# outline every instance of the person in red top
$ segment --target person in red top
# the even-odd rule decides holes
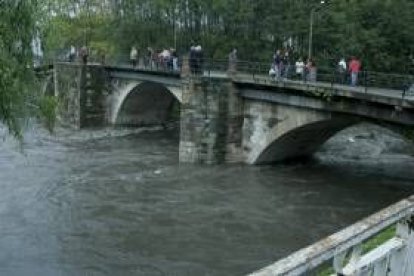
[[[355,57],[352,57],[348,67],[351,75],[351,84],[352,86],[356,86],[358,81],[358,76],[361,69],[361,64],[359,60]]]

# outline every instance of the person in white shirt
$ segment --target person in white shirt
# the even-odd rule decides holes
[[[304,79],[304,72],[305,64],[302,58],[298,58],[300,59],[295,63],[296,73],[297,77],[302,80]]]
[[[138,51],[136,47],[134,46],[133,46],[130,53],[130,57],[131,63],[134,69],[137,65]]]
[[[346,83],[347,69],[347,63],[345,59],[346,58],[341,58],[338,64],[339,82],[342,84]]]
[[[69,62],[74,62],[76,57],[76,50],[75,46],[71,45],[70,48],[69,58]]]

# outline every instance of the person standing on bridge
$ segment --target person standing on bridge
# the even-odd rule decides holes
[[[84,45],[80,50],[80,55],[82,59],[83,64],[86,65],[88,60],[88,56],[89,54],[88,49],[86,45]]]
[[[338,63],[338,68],[339,80],[341,84],[345,84],[346,80],[347,70],[347,64],[345,60],[345,58],[341,58],[339,62]]]
[[[358,76],[361,69],[361,64],[359,60],[354,56],[351,59],[350,63],[349,61],[349,70],[351,77],[351,84],[352,86],[356,86],[358,82]]]
[[[190,70],[192,74],[195,74],[196,72],[196,55],[195,46],[191,46],[189,56],[189,60]]]
[[[71,45],[70,47],[69,58],[69,62],[74,62],[76,57],[76,50],[75,46]]]
[[[130,60],[133,68],[136,68],[137,64],[138,52],[135,46],[134,45],[131,49],[130,56]]]
[[[274,69],[276,74],[275,76],[275,80],[280,80],[281,75],[283,67],[282,61],[281,52],[280,50],[277,50],[273,57],[274,61]]]
[[[177,52],[176,49],[171,49],[172,65],[173,70],[174,72],[178,72],[179,71],[178,58]]]
[[[151,47],[147,47],[147,50],[146,55],[144,61],[145,64],[143,65],[147,68],[145,69],[151,69],[153,66],[153,55],[154,51]]]
[[[229,72],[231,73],[236,72],[237,68],[237,50],[238,49],[234,48],[229,55]]]
[[[195,67],[196,74],[202,74],[203,72],[204,57],[203,50],[201,46],[202,45],[199,45],[195,47],[195,56],[196,62],[195,60],[196,68]]]
[[[284,78],[287,79],[291,78],[292,76],[294,65],[295,64],[293,52],[291,48],[287,48],[289,49],[286,49],[283,60],[284,60],[284,66],[285,64],[284,73]]]
[[[301,80],[304,80],[304,76],[305,64],[302,58],[299,58],[297,62],[295,64],[296,73],[297,77]]]
[[[307,81],[312,82],[316,82],[317,78],[317,70],[316,65],[313,59],[308,59],[308,61],[306,65],[307,77],[306,75]]]

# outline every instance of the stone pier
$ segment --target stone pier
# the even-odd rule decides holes
[[[183,89],[183,101],[181,109],[181,127],[179,157],[180,162],[214,164],[228,162],[241,162],[242,157],[241,138],[241,130],[243,117],[242,112],[242,100],[237,96],[237,92],[230,78],[226,77],[216,77],[190,76],[185,83]]]

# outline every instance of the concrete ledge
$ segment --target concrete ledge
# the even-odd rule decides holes
[[[332,258],[339,254],[350,249],[392,225],[414,214],[414,196],[401,201],[351,226],[337,233],[326,238],[315,244],[301,250],[257,272],[250,274],[250,276],[265,276],[288,275],[305,275]]]

